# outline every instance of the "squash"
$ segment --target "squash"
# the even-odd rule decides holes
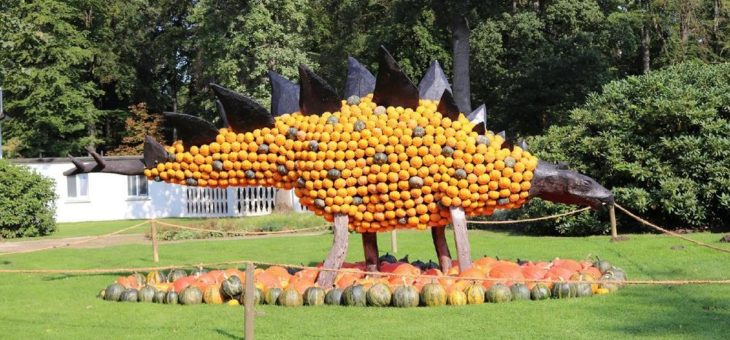
[[[509,287],[501,283],[496,283],[489,287],[486,293],[486,299],[488,302],[497,303],[508,302],[512,300],[512,296],[511,291]]]
[[[282,292],[282,289],[274,287],[275,288],[271,288],[266,291],[264,301],[265,299],[266,304],[273,305],[278,301],[278,299]]]
[[[221,285],[209,285],[204,292],[203,297],[203,301],[207,304],[222,304],[224,300],[221,291]]]
[[[303,300],[305,305],[312,306],[319,306],[324,304],[325,296],[325,290],[317,286],[313,286],[306,289],[303,296]]]
[[[199,267],[195,269],[191,272],[191,275],[197,278],[198,277],[207,273],[208,271],[202,267]]]
[[[391,305],[392,294],[389,287],[383,283],[376,283],[370,287],[366,294],[366,299],[369,306],[379,307],[383,307]]]
[[[106,292],[106,288],[102,289],[98,292],[97,297],[98,298],[104,299]]]
[[[510,288],[512,295],[512,300],[530,300],[530,289],[524,284],[520,283],[516,283]]]
[[[552,297],[560,299],[565,298],[569,298],[574,297],[576,292],[575,287],[573,284],[566,282],[556,282],[553,286],[552,293]]]
[[[444,288],[440,284],[436,283],[429,283],[424,285],[420,293],[420,303],[425,306],[431,307],[436,306],[441,306],[446,304],[446,292]]]
[[[147,274],[146,280],[148,284],[155,284],[162,283],[166,282],[166,278],[158,271],[152,271]]]
[[[114,283],[106,287],[105,292],[103,298],[108,301],[119,301],[122,294],[126,289],[125,288],[125,287],[118,283]]]
[[[255,287],[254,292],[254,305],[257,305],[263,303],[265,298],[264,294],[261,289]],[[241,294],[239,300],[239,301],[241,305],[245,304],[245,297],[246,293],[245,289],[244,289]],[[277,297],[274,301],[275,303],[277,298],[278,300],[278,295]]]
[[[599,259],[601,258],[596,257],[596,261],[593,262],[593,267],[597,268],[601,273],[601,274],[605,274],[606,272],[612,268],[612,265],[607,261]]]
[[[627,280],[626,272],[621,269],[616,267],[613,267],[607,271],[603,276],[608,275],[608,277],[612,280],[617,281],[616,283],[620,286],[624,285],[623,281]]]
[[[356,283],[344,289],[342,298],[343,300],[343,305],[348,306],[356,306],[363,307],[367,305],[367,301],[365,289],[362,285]]]
[[[297,307],[303,305],[303,298],[301,294],[297,290],[293,288],[288,288],[283,290],[279,296],[277,300],[277,304],[286,307]]]
[[[167,278],[167,282],[173,283],[177,280],[179,279],[187,276],[187,272],[185,270],[181,269],[173,269],[168,273]]]
[[[406,308],[407,307],[415,307],[419,305],[419,296],[418,292],[414,286],[408,285],[401,285],[394,290],[392,297],[392,304],[396,307]]]
[[[167,293],[164,291],[159,290],[155,292],[155,294],[153,298],[153,302],[156,303],[164,303],[165,301],[165,297]]]
[[[141,302],[153,302],[154,297],[157,291],[154,287],[147,285],[145,286],[139,290],[138,297],[138,301]]]
[[[180,293],[178,298],[180,303],[184,305],[198,304],[202,303],[203,299],[203,293],[197,287],[193,286],[189,286]]]
[[[457,289],[454,289],[448,294],[447,299],[447,303],[450,305],[466,305],[467,303],[467,295],[463,292]],[[483,294],[482,297],[482,303],[484,298],[483,299]]]
[[[178,294],[174,291],[169,291],[165,296],[164,303],[167,304],[178,304],[178,298],[179,298]]]
[[[593,290],[591,286],[591,284],[585,283],[579,283],[575,284],[575,296],[578,297],[584,297],[593,295]]]
[[[341,305],[342,303],[342,295],[343,291],[337,287],[333,287],[333,288],[329,290],[325,296],[325,304],[330,305]]]
[[[133,288],[129,288],[124,291],[121,295],[119,301],[124,302],[138,302],[138,290]]]
[[[224,280],[222,284],[222,291],[225,297],[235,299],[240,296],[243,290],[242,282],[238,276],[234,275]]]
[[[146,278],[143,274],[137,273],[135,273],[131,275],[131,279],[132,277],[136,283],[136,287],[143,287],[147,282],[146,283]]]
[[[550,289],[544,284],[542,283],[536,283],[530,291],[530,298],[533,300],[543,300],[547,299],[551,297],[551,293]]]
[[[385,262],[390,263],[396,263],[397,261],[396,257],[386,252],[386,254],[379,257],[379,263]]]
[[[472,285],[467,286],[464,292],[466,299],[466,304],[480,304],[484,303],[485,299],[485,291],[483,285],[475,283],[470,284]]]
[[[610,293],[610,291],[608,289],[604,288],[600,288],[598,289],[597,289],[595,294],[598,295],[602,295]]]

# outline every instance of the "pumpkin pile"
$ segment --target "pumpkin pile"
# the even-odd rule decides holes
[[[480,304],[487,302],[497,303],[518,300],[583,297],[614,292],[624,284],[626,273],[605,260],[579,261],[557,258],[549,262],[510,261],[487,257],[475,260],[471,269],[461,272],[456,265],[447,273],[442,273],[432,261],[426,263],[419,260],[411,262],[406,258],[399,260],[389,254],[380,257],[382,275],[378,277],[366,276],[364,263],[346,263],[344,267],[349,270],[338,273],[335,286],[325,289],[315,285],[319,269],[313,268],[300,270],[275,266],[256,270],[254,276],[256,286],[254,300],[256,304],[261,303],[291,307],[306,305],[385,306],[405,307]],[[244,302],[245,273],[236,269],[206,271],[201,267],[189,274],[181,269],[172,270],[166,275],[156,271],[143,275],[138,273],[120,277],[115,282],[99,292],[99,297],[109,301],[148,302],[171,304],[221,304],[238,305]],[[530,280],[547,280],[551,282],[536,282]],[[569,281],[585,281],[579,283]]]
[[[507,145],[503,137],[488,130],[484,135],[473,130],[475,125],[462,115],[453,120],[437,112],[438,101],[421,99],[416,109],[377,105],[370,94],[364,97],[354,96],[342,101],[341,110],[317,115],[304,115],[298,112],[275,117],[275,126],[242,133],[220,129],[215,141],[209,144],[185,146],[179,141],[168,147],[169,160],[143,172],[149,179],[192,186],[210,187],[247,186],[264,186],[293,189],[304,206],[331,222],[336,214],[348,214],[350,229],[359,232],[380,232],[400,228],[416,228],[441,227],[450,223],[449,207],[462,207],[468,216],[491,215],[495,209],[517,208],[526,203],[537,158],[519,147]]]

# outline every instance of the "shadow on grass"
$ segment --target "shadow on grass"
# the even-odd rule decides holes
[[[218,333],[220,336],[225,337],[231,339],[244,339],[244,338],[238,335],[234,334],[231,333],[226,330],[220,329],[215,329],[216,333]]]

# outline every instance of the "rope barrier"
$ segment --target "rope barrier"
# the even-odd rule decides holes
[[[0,269],[0,273],[11,274],[68,274],[87,275],[143,272],[185,268],[196,268],[200,267],[213,268],[229,265],[238,265],[252,263],[258,266],[277,266],[289,268],[304,269],[342,273],[350,273],[365,276],[380,277],[415,278],[430,279],[434,280],[445,279],[457,281],[461,280],[479,282],[521,281],[528,282],[555,283],[561,282],[574,283],[588,283],[613,282],[630,285],[696,285],[701,284],[730,285],[730,280],[691,279],[671,280],[651,280],[599,281],[542,279],[518,279],[474,277],[463,277],[428,275],[401,274],[382,272],[371,272],[348,268],[334,269],[257,261],[245,260],[233,260],[220,262],[146,267],[99,269]]]
[[[233,231],[217,230],[197,228],[173,224],[162,222],[158,220],[156,223],[168,227],[181,229],[202,232],[216,233],[220,233],[230,235],[246,236],[257,235],[264,235],[287,234],[306,232],[307,231],[322,230],[330,228],[329,224],[313,227],[308,228],[294,229],[275,231],[266,232],[244,231]]]
[[[509,224],[526,223],[545,220],[555,219],[566,216],[572,215],[591,209],[590,207],[585,207],[583,208],[574,210],[569,212],[551,215],[542,217],[514,220],[489,221],[473,220],[467,220],[466,223],[479,224]]]
[[[16,254],[28,253],[47,250],[61,248],[63,248],[90,242],[111,236],[125,232],[149,223],[149,220],[147,220],[129,227],[119,230],[87,239],[67,243],[63,245],[57,245],[39,248],[5,253],[0,253],[0,257],[1,256]]]
[[[625,208],[614,202],[614,206],[629,216],[633,218],[639,222],[663,233],[674,237],[679,238],[697,245],[726,253],[730,253],[730,249],[721,248],[705,243],[698,241],[692,239],[681,235],[675,232],[665,229],[642,218],[634,214]]]

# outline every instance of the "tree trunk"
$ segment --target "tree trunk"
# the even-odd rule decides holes
[[[366,271],[371,272],[375,272],[379,270],[378,266],[379,264],[378,258],[378,254],[377,233],[373,232],[362,233],[362,237],[365,259],[366,267]]]
[[[275,194],[275,212],[291,212],[293,209],[293,203],[292,190],[278,189]]]
[[[436,250],[438,262],[439,262],[441,270],[444,274],[448,273],[452,265],[452,260],[451,256],[446,239],[445,234],[445,227],[432,227],[431,229],[434,246]]]
[[[472,267],[471,263],[470,246],[468,238],[467,227],[464,209],[452,207],[450,211],[452,219],[452,223],[454,228],[455,240],[457,251],[460,273]]]
[[[331,269],[328,271],[321,271],[318,276],[317,283],[322,288],[327,289],[333,286],[337,273],[337,272],[330,270],[338,270],[341,268],[347,253],[349,233],[348,228],[349,221],[347,215],[337,214],[335,217],[333,229],[334,231],[334,239],[332,247],[323,265],[323,269]]]
[[[650,38],[648,24],[645,23],[641,29],[641,45],[642,67],[642,73],[646,73],[650,71],[650,63],[651,59],[650,54]]]

